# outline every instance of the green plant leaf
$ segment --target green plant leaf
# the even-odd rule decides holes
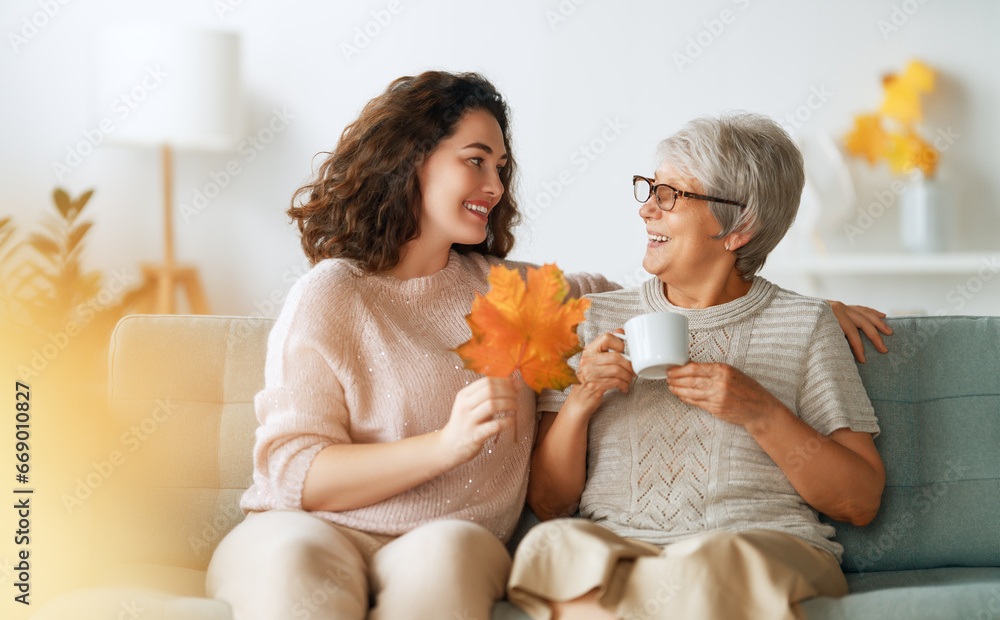
[[[67,243],[67,249],[69,252],[73,252],[93,225],[93,222],[84,222],[70,230]]]
[[[47,213],[42,225],[48,233],[48,237],[58,244],[58,240],[64,237],[67,226],[65,221]]]
[[[58,210],[63,218],[68,218],[70,209],[72,208],[73,204],[68,194],[62,188],[56,188],[53,193],[53,197]]]
[[[67,218],[70,223],[73,223],[85,207],[93,193],[95,190],[89,190],[83,194],[72,203],[72,207]]]
[[[61,250],[56,242],[49,238],[39,234],[32,234],[29,240],[29,244],[46,258],[53,262],[61,253]]]
[[[77,208],[77,212],[82,212],[82,211],[90,199],[94,192],[94,190],[92,189],[87,191],[78,198],[74,203]]]
[[[85,253],[90,231],[95,223],[80,220],[80,214],[92,198],[94,190],[85,191],[73,199],[63,188],[55,188],[51,194],[55,210],[43,210],[38,231],[25,230],[22,238],[9,216],[0,216],[0,336],[1,348],[13,345],[28,352],[32,346],[46,343],[52,332],[65,329],[69,321],[76,321],[82,332],[74,338],[60,366],[75,372],[96,368],[95,380],[99,378],[101,364],[92,362],[102,357],[101,348],[106,350],[109,335],[118,319],[128,308],[144,300],[150,289],[148,282],[138,289],[126,289],[109,299],[103,289],[104,275],[100,270],[86,270],[81,258]],[[104,303],[91,304],[95,298]]]

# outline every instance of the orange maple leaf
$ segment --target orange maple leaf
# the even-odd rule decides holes
[[[565,360],[580,350],[576,327],[583,319],[590,302],[584,299],[565,300],[569,287],[561,271],[554,265],[545,265],[538,269],[528,267],[526,285],[516,270],[493,265],[489,278],[491,289],[485,296],[478,294],[466,319],[472,331],[471,339],[454,350],[463,360],[466,368],[494,377],[512,376],[517,370],[526,384],[537,393],[546,388],[561,390],[577,381],[575,374]]]

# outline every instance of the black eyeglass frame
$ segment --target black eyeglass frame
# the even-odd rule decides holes
[[[678,197],[685,197],[733,205],[744,209],[747,205],[739,202],[695,193],[677,189],[667,184],[655,184],[655,180],[639,175],[633,175],[633,192],[635,197],[638,202],[643,203],[647,202],[650,196],[656,196],[656,206],[664,211],[668,211],[672,210]],[[660,203],[661,199],[657,191],[658,187],[666,187],[673,192],[673,199],[669,208],[663,208]],[[636,185],[639,180],[645,181],[650,188],[649,193],[644,199],[640,199],[636,193]]]

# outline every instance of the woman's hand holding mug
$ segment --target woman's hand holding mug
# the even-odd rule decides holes
[[[589,418],[600,404],[605,391],[616,388],[628,394],[634,376],[649,379],[665,379],[667,369],[688,363],[688,324],[685,315],[667,312],[640,314],[626,322],[624,330],[620,329],[601,335],[590,343],[582,352],[577,377],[580,383],[574,386],[567,400],[575,414]],[[624,354],[626,341],[630,351],[629,355]]]
[[[630,360],[634,371],[638,377],[646,379],[665,379],[669,368],[686,364],[689,359],[689,338],[687,317],[673,312],[655,312],[636,316],[625,323],[624,335],[616,333],[611,334],[627,342],[630,354],[624,357]]]

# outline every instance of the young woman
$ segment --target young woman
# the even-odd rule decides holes
[[[476,292],[485,293],[490,265],[525,266],[502,259],[511,250],[518,211],[510,189],[515,175],[506,104],[494,87],[479,75],[429,72],[396,80],[350,124],[312,182],[298,191],[288,212],[301,229],[303,249],[315,267],[293,286],[269,339],[264,388],[255,401],[259,423],[254,454],[254,483],[240,503],[249,516],[219,544],[207,573],[207,592],[233,606],[235,620],[293,618],[487,618],[494,601],[502,597],[511,560],[503,545],[516,524],[525,499],[529,459],[535,431],[535,395],[518,380],[486,378],[465,369],[452,350],[471,336],[465,320]],[[617,288],[600,276],[569,276],[573,296]]]
[[[396,80],[347,129],[312,183],[298,190],[289,213],[302,231],[302,246],[315,267],[294,285],[269,340],[265,387],[255,402],[260,423],[254,454],[254,483],[241,502],[249,516],[226,537],[214,554],[207,580],[208,593],[232,604],[236,620],[252,618],[419,618],[488,617],[493,602],[502,597],[511,559],[502,542],[510,536],[522,510],[535,428],[534,394],[519,381],[486,378],[465,369],[453,349],[470,338],[466,319],[476,292],[485,293],[491,264],[522,265],[500,260],[511,250],[518,211],[509,187],[514,176],[506,104],[493,86],[479,75],[432,72]],[[573,296],[615,288],[600,276],[570,276]]]

